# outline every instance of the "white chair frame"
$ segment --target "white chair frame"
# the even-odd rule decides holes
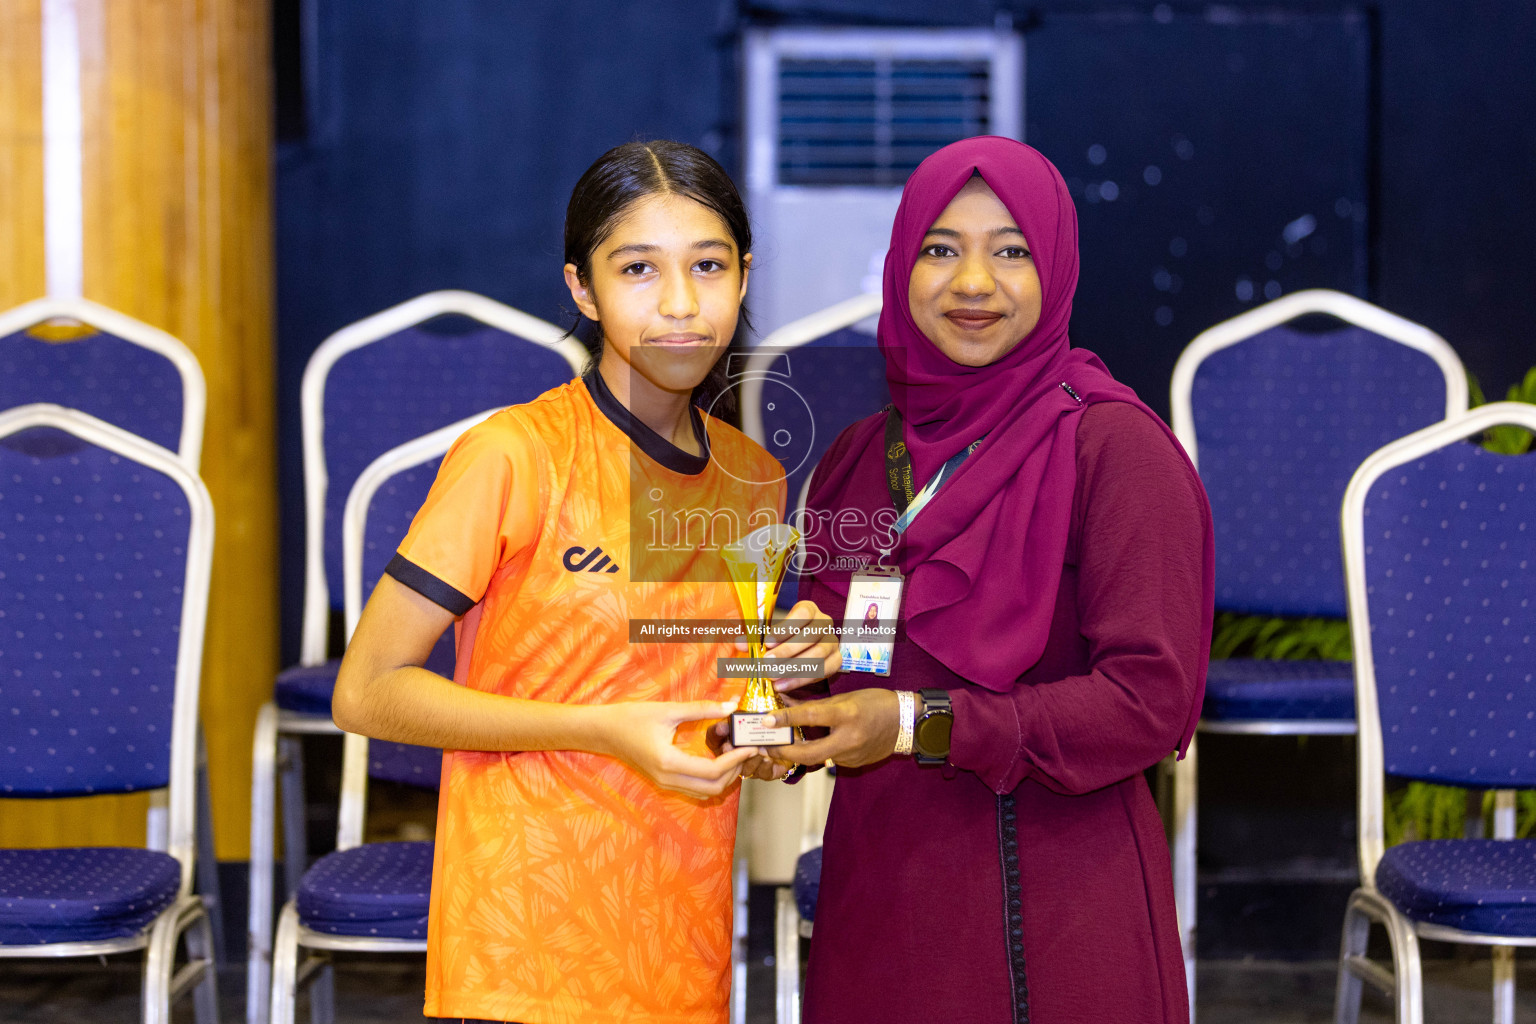
[[[1195,337],[1180,355],[1171,378],[1172,429],[1194,466],[1199,466],[1192,402],[1192,388],[1199,366],[1214,353],[1306,314],[1326,314],[1429,355],[1441,369],[1446,388],[1445,417],[1450,418],[1466,411],[1468,399],[1466,371],[1453,348],[1435,332],[1356,297],[1324,288],[1294,292],[1213,326]],[[1197,896],[1197,738],[1192,737],[1185,756],[1164,769],[1171,780],[1172,855],[1176,904],[1192,1024],[1195,1011],[1195,939]],[[1355,720],[1260,720],[1209,722],[1200,720],[1199,732],[1258,735],[1353,735],[1356,731]]]
[[[1421,963],[1417,939],[1492,947],[1493,1024],[1514,1024],[1514,947],[1536,947],[1536,938],[1477,933],[1409,919],[1375,889],[1374,875],[1385,851],[1384,755],[1371,640],[1368,591],[1365,574],[1364,507],[1371,488],[1380,477],[1395,468],[1497,425],[1512,424],[1536,432],[1536,405],[1502,402],[1489,404],[1410,434],[1370,455],[1355,472],[1346,490],[1342,508],[1342,540],[1351,636],[1353,644],[1358,737],[1358,842],[1360,885],[1350,897],[1343,926],[1335,1013],[1338,1024],[1351,1024],[1358,1019],[1362,983],[1368,983],[1394,998],[1397,1024],[1423,1024]],[[1513,789],[1495,791],[1494,839],[1515,838],[1516,803]],[[1392,972],[1366,958],[1366,943],[1371,922],[1386,928],[1393,958]]]
[[[483,296],[457,289],[429,292],[344,327],[321,343],[306,366],[301,385],[301,419],[305,488],[305,580],[299,665],[309,667],[324,664],[329,640],[330,595],[324,565],[324,509],[329,482],[324,456],[324,387],[330,370],[343,355],[442,314],[461,314],[559,353],[579,375],[590,357],[583,346],[558,326]],[[283,831],[290,836],[303,835],[301,736],[341,734],[330,718],[285,711],[269,701],[259,710],[254,738],[251,831],[251,870],[248,907],[247,1024],[267,1024],[272,977],[273,908],[272,875],[275,863],[275,807],[277,776],[281,770],[284,788]],[[285,880],[290,897],[304,871],[303,851],[285,856]]]
[[[74,320],[161,355],[171,362],[180,376],[182,396],[182,424],[176,452],[195,475],[199,472],[206,417],[206,381],[196,356],[183,342],[166,332],[82,297],[54,297],[34,300],[0,313],[0,338],[55,319]],[[221,888],[219,884],[205,741],[199,724],[197,780],[198,820],[198,882],[212,925],[219,961],[223,961],[223,922]],[[166,792],[151,793],[152,809],[148,827],[162,835],[167,826]]]
[[[861,294],[780,327],[759,341],[747,357],[744,370],[739,376],[741,380],[742,428],[745,434],[761,446],[767,443],[761,408],[763,381],[776,376],[769,370],[774,361],[787,350],[802,346],[814,340],[878,315],[882,307],[882,296],[878,294]]]
[[[0,314],[0,337],[5,337],[53,319],[72,319],[162,355],[174,364],[182,379],[183,406],[180,439],[176,451],[195,474],[199,469],[206,414],[206,383],[196,356],[184,343],[167,333],[109,308],[82,298],[47,297],[28,302]]]
[[[184,459],[160,446],[82,412],[49,403],[36,403],[0,412],[0,437],[31,427],[54,427],[165,475],[181,488],[188,503],[190,521],[177,656],[166,823],[163,830],[150,825],[146,847],[171,854],[182,866],[177,899],[141,934],[108,940],[0,946],[0,958],[64,958],[146,950],[141,1017],[145,1024],[170,1024],[170,1004],[192,991],[198,1024],[210,1024],[218,1015],[213,936],[203,899],[192,891],[196,856],[196,779],[198,703],[214,536],[214,514],[208,491]],[[188,962],[173,972],[176,948],[184,934],[188,945]]]
[[[393,938],[342,936],[310,930],[300,922],[292,893],[281,911],[274,948],[270,1011],[272,1024],[292,1024],[298,987],[320,981],[321,985],[313,998],[320,1004],[311,1016],[319,1020],[333,1020],[333,996],[327,952],[338,950],[360,952],[425,953],[427,941]],[[349,640],[361,615],[366,598],[362,586],[364,530],[368,508],[379,487],[396,474],[443,455],[464,432],[496,412],[493,408],[402,444],[378,457],[360,474],[346,501],[342,525],[344,596],[347,633]],[[337,850],[353,849],[363,843],[368,782],[368,737],[344,732],[344,747]],[[299,960],[300,950],[314,950],[320,954]]]
[[[778,1024],[801,1024],[800,939],[812,937],[814,922],[801,919],[791,886],[779,886],[775,893],[775,1018]],[[802,855],[822,844],[835,781],[835,777],[825,770],[807,775],[797,784],[802,791],[800,851]]]

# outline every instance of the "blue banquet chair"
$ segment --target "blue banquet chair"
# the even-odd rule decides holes
[[[337,847],[305,872],[280,914],[273,959],[271,1021],[292,1022],[298,988],[309,983],[315,1020],[334,1020],[334,990],[328,956],[331,951],[384,952],[424,952],[433,849],[431,841],[363,843],[368,778],[383,778],[436,789],[442,751],[374,740],[345,733]],[[367,596],[379,580],[430,489],[444,454],[464,431],[493,413],[493,408],[398,446],[378,457],[357,476],[341,515],[344,602],[348,637],[355,628]],[[446,631],[426,663],[436,672],[454,675],[454,630]]]
[[[273,700],[259,711],[253,749],[247,1024],[265,1024],[270,987],[277,776],[281,773],[285,882],[289,898],[296,892],[306,864],[302,736],[340,734],[330,719],[330,699],[339,660],[327,658],[332,612],[342,604],[342,560],[340,536],[344,504],[361,472],[383,452],[485,410],[527,401],[578,374],[588,357],[584,348],[558,327],[487,298],[460,290],[428,293],[343,328],[321,344],[308,362],[300,389],[305,487],[305,578],[300,663],[278,675]],[[429,772],[435,753],[394,751],[380,760],[380,770],[407,780]]]
[[[767,335],[741,362],[742,370],[731,377],[740,400],[743,431],[777,458],[785,469],[789,508],[802,510],[813,469],[834,439],[848,425],[885,407],[890,401],[883,358],[872,334],[858,328],[881,311],[881,295],[866,293],[791,323]],[[798,574],[794,571],[806,556],[804,548],[780,590],[779,607],[789,608],[798,597]],[[805,535],[804,523],[796,522]]]
[[[1508,423],[1536,432],[1536,406],[1497,402],[1412,434],[1369,456],[1350,482],[1343,502],[1343,543],[1358,720],[1359,885],[1349,900],[1343,924],[1336,1009],[1339,1024],[1358,1021],[1363,982],[1381,988],[1394,1000],[1398,1024],[1422,1024],[1421,939],[1492,947],[1494,1024],[1514,1024],[1514,947],[1536,947],[1536,840],[1515,839],[1515,790],[1536,786],[1536,454],[1500,455],[1469,442],[1491,427]],[[1414,841],[1384,846],[1384,780],[1384,776],[1495,791],[1494,838]],[[1372,923],[1384,926],[1391,950],[1391,971],[1366,957]]]
[[[43,401],[83,411],[178,454],[193,473],[198,473],[205,425],[206,383],[199,363],[189,348],[170,334],[83,298],[50,297],[34,300],[0,314],[0,410]],[[224,961],[222,914],[205,746],[200,727],[198,737],[197,796],[198,887],[210,919],[219,961]],[[155,794],[152,827],[165,829],[166,808],[159,793]]]
[[[1339,552],[1338,509],[1349,477],[1372,450],[1413,431],[1467,409],[1466,373],[1451,347],[1435,333],[1363,301],[1335,291],[1312,290],[1293,293],[1212,327],[1194,339],[1176,362],[1171,388],[1173,430],[1197,467],[1210,499],[1216,539],[1216,608],[1248,614],[1344,617],[1346,610]],[[1347,735],[1356,732],[1349,663],[1231,659],[1211,662],[1199,732],[1266,735]],[[1197,741],[1192,741],[1185,757],[1172,765],[1173,860],[1176,898],[1192,1013],[1194,1004],[1197,801]],[[1317,314],[1331,318],[1330,329],[1319,333],[1302,330],[1296,319]]]
[[[0,705],[8,711],[0,755],[0,793],[36,799],[167,790],[163,828],[149,822],[146,847],[0,849],[0,958],[81,957],[144,950],[141,1017],[147,1024],[169,1022],[171,1003],[191,992],[199,1024],[218,1019],[213,937],[203,899],[193,892],[197,708],[213,541],[213,509],[204,485],[174,453],[78,410],[40,402],[0,413],[0,616],[8,623],[0,647]],[[184,939],[187,957],[179,969],[174,962]]]

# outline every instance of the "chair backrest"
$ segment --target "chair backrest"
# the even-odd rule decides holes
[[[343,518],[344,564],[347,539],[360,529],[362,541],[360,583],[361,601],[373,591],[426,498],[440,466],[443,452],[431,447],[442,439],[437,437],[425,450],[432,452],[421,462],[423,448],[414,441],[391,450],[371,464],[353,487],[358,504],[349,504]],[[435,790],[439,786],[442,754],[440,749],[386,741],[369,742],[369,778]],[[446,630],[427,659],[425,667],[452,679],[455,668],[455,633],[452,627]],[[343,591],[347,593],[353,580],[346,569]],[[449,444],[463,431],[450,428]],[[361,522],[347,518],[355,514]]]
[[[1388,442],[1467,409],[1466,374],[1450,345],[1429,330],[1343,293],[1315,289],[1286,296],[1204,331],[1182,352],[1171,381],[1173,429],[1198,469],[1210,499],[1216,539],[1216,607],[1255,614],[1344,616],[1345,600],[1339,559],[1338,508],[1348,479],[1367,455]],[[1326,314],[1343,324],[1320,334],[1300,330],[1291,321],[1309,314]]]
[[[342,519],[343,587],[347,636],[350,640],[365,603],[425,499],[445,453],[464,432],[498,410],[488,409],[398,446],[379,456],[360,474],[348,497]],[[345,850],[362,842],[368,777],[379,778],[435,789],[441,760],[441,750],[384,741],[348,734],[345,741],[337,848]],[[425,666],[451,679],[455,670],[454,629],[445,631]]]
[[[585,349],[558,327],[484,297],[465,292],[443,291],[426,294],[341,329],[320,345],[307,365],[300,391],[306,499],[305,586],[301,663],[318,664],[325,659],[329,612],[342,592],[341,521],[345,502],[360,472],[384,451],[484,409],[525,402],[579,373],[587,357]]]
[[[1343,548],[1354,655],[1359,733],[1360,843],[1363,878],[1372,878],[1383,848],[1383,773],[1457,786],[1515,789],[1536,786],[1536,454],[1503,456],[1466,441],[1494,425],[1513,424],[1536,430],[1536,406],[1496,402],[1407,436],[1368,457],[1349,483],[1342,509]]]
[[[883,408],[890,401],[884,361],[873,336],[852,326],[880,313],[880,295],[862,295],[780,328],[763,339],[747,357],[738,378],[744,431],[778,459],[786,471],[788,513],[803,506],[804,490],[816,465],[838,434],[850,424]],[[780,591],[779,606],[788,608],[797,597],[799,579],[791,574]]]
[[[0,792],[7,796],[56,797],[169,788],[167,850],[182,862],[183,893],[190,884],[193,853],[195,731],[213,538],[213,510],[205,487],[175,454],[82,412],[50,404],[32,404],[0,413],[0,616],[5,624],[0,641],[0,704],[6,725],[0,741]]]
[[[0,410],[33,403],[51,403],[83,411],[181,455],[195,473],[200,461],[206,406],[206,387],[201,368],[191,350],[168,333],[81,298],[43,298],[0,313]]]

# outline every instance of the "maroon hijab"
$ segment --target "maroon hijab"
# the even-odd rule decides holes
[[[944,462],[977,439],[984,440],[903,534],[894,557],[907,577],[903,614],[908,637],[960,676],[993,690],[1005,693],[1043,652],[1064,560],[1076,480],[1075,433],[1083,409],[1094,402],[1119,401],[1141,408],[1179,447],[1170,430],[1089,351],[1069,348],[1068,327],[1079,267],[1076,210],[1059,172],[1041,153],[1017,141],[980,136],[944,147],[924,161],[909,178],[897,212],[885,264],[878,340],[918,486],[928,481]],[[991,365],[970,368],[951,361],[917,328],[908,305],[908,286],[925,233],[973,174],[979,174],[1011,213],[1025,237],[1042,284],[1042,309],[1038,324],[1019,344]],[[853,468],[867,459],[883,460],[884,415],[854,424],[840,458],[819,468],[806,506],[824,517],[860,503],[849,491]],[[1206,538],[1204,563],[1205,608],[1211,608],[1214,571],[1209,509],[1204,507]],[[817,573],[837,593],[847,594],[848,573]],[[839,550],[837,554],[877,556],[873,536],[858,550]],[[1186,746],[1201,707],[1197,698],[1180,749]],[[1211,623],[1207,610],[1201,649],[1208,648]],[[1205,665],[1198,672],[1202,694]]]

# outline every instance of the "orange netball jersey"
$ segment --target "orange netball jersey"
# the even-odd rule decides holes
[[[464,618],[459,635],[457,681],[480,690],[538,700],[598,704],[651,700],[725,699],[740,691],[720,681],[714,660],[730,651],[725,643],[630,643],[630,620],[734,620],[740,617],[717,556],[719,546],[782,515],[783,471],[759,446],[718,420],[694,414],[694,430],[707,454],[691,457],[631,418],[594,373],[492,416],[457,441],[388,572],[409,587]],[[429,1016],[487,1018],[537,1024],[633,1022],[719,1022],[727,1017],[731,928],[730,869],[739,790],[704,802],[662,790],[618,759],[575,752],[447,752],[444,757],[429,924],[425,1013]],[[693,729],[684,745],[703,754],[701,730]]]

